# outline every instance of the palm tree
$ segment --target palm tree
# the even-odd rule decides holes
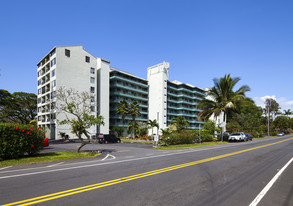
[[[139,130],[139,125],[136,121],[133,121],[129,122],[127,130],[128,130],[128,135],[131,131],[132,134],[133,139],[134,137],[136,132],[137,133]]]
[[[140,115],[140,108],[137,102],[136,101],[132,101],[129,107],[129,113],[132,117],[132,120],[135,121],[136,116]]]
[[[247,91],[251,91],[249,87],[245,85],[240,87],[235,93],[233,90],[236,84],[240,81],[240,77],[232,78],[229,73],[222,78],[218,79],[214,79],[214,87],[208,90],[207,94],[207,98],[204,99],[199,102],[199,107],[203,110],[198,114],[199,119],[204,119],[206,120],[213,115],[217,119],[220,114],[223,113],[223,120],[224,124],[223,128],[223,132],[227,131],[226,130],[227,113],[229,110],[233,110],[237,109],[238,105],[246,99],[245,94]]]
[[[129,107],[129,113],[132,117],[132,122],[135,122],[136,115],[137,116],[141,114],[140,112],[140,108],[137,102],[136,101],[132,101]],[[132,127],[133,132],[132,133],[133,138],[134,136],[134,127]]]
[[[175,124],[176,126],[177,131],[183,130],[187,128],[189,124],[189,121],[187,120],[182,116],[177,116],[179,117],[176,117],[171,120],[171,124]]]
[[[152,122],[152,120],[148,120],[148,123],[147,124],[151,127],[152,131],[152,136],[154,133],[153,132],[153,128],[156,127],[157,127],[158,129],[159,125],[156,120],[155,118]]]
[[[284,116],[285,114],[288,118],[290,114],[291,116],[292,114],[292,113],[290,109],[286,110],[282,110],[284,111]]]
[[[128,113],[129,115],[129,107],[128,102],[124,99],[120,101],[117,105],[116,113],[118,114],[122,114],[121,115],[123,126],[124,128],[125,121],[125,117]]]

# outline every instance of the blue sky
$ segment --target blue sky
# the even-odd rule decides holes
[[[122,0],[93,1],[87,0],[52,0],[48,1],[34,0],[1,0],[0,5],[0,88],[11,92],[20,91],[36,93],[37,84],[37,62],[55,46],[68,45],[83,45],[85,49],[93,55],[110,60],[113,67],[123,70],[146,79],[146,68],[164,61],[170,62],[169,79],[191,84],[202,88],[213,87],[213,79],[222,77],[226,74],[241,78],[239,85],[249,85],[252,91],[246,94],[257,102],[260,106],[265,96],[275,97],[283,109],[293,109],[293,96],[291,80],[293,76],[293,1],[261,0],[205,0],[181,1],[139,0],[134,1]]]

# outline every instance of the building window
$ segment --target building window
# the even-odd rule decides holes
[[[38,103],[41,103],[41,98],[38,98]]]
[[[95,97],[91,97],[91,102],[95,102]]]
[[[90,91],[91,93],[95,93],[95,88],[94,87],[90,87]]]
[[[41,89],[38,89],[38,95],[41,94]]]
[[[52,72],[52,77],[56,76],[55,75],[55,68]]]
[[[52,81],[52,87],[53,89],[56,85],[56,80]]]
[[[51,67],[55,65],[56,63],[56,58],[54,58],[51,62]]]
[[[70,57],[70,50],[66,49],[65,50],[65,56]]]
[[[51,92],[51,99],[54,99],[55,97],[55,91]]]
[[[90,77],[90,83],[95,83],[95,78],[94,77]]]
[[[50,56],[53,56],[55,53],[55,48],[50,54]]]
[[[91,112],[95,112],[95,106],[91,106]]]
[[[56,114],[54,113],[52,114],[51,115],[51,120],[55,120],[56,118]]]
[[[90,57],[86,56],[85,57],[85,61],[88,63],[90,63]]]
[[[41,85],[41,80],[38,80],[38,86]]]
[[[91,74],[95,74],[95,68],[91,68],[90,71]]]

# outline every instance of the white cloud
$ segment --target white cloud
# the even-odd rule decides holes
[[[277,101],[279,104],[281,108],[281,111],[290,109],[293,110],[293,100],[288,100],[287,98],[283,97],[281,97],[277,98],[276,95],[269,96],[267,95],[268,96],[258,97],[254,97],[253,99],[256,105],[259,106],[260,106],[264,108],[265,106],[265,101],[267,98],[271,98]]]

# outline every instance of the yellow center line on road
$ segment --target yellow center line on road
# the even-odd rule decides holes
[[[281,143],[286,141],[293,140],[293,138],[289,138],[289,139],[284,140],[273,143],[260,146],[248,149],[235,152],[217,156],[213,157],[186,163],[160,169],[142,173],[125,177],[112,180],[94,184],[86,186],[76,188],[59,192],[41,196],[33,198],[15,202],[7,204],[1,205],[4,206],[20,205],[22,206],[35,204],[47,201],[64,197],[92,190],[117,184],[154,175],[191,166],[197,165],[198,164],[207,162],[224,158],[254,150],[274,145]]]

